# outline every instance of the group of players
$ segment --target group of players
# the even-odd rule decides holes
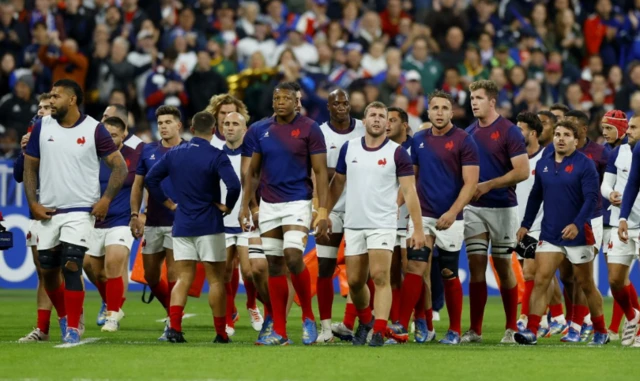
[[[144,279],[169,316],[161,340],[185,342],[182,324],[184,308],[200,262],[206,272],[217,343],[229,343],[236,317],[232,277],[239,262],[248,296],[247,308],[260,345],[286,345],[291,343],[286,330],[287,316],[295,294],[302,310],[303,345],[332,342],[335,337],[361,345],[379,346],[407,342],[410,319],[414,317],[416,343],[435,341],[430,285],[431,261],[439,263],[450,326],[440,344],[480,342],[487,295],[486,273],[490,249],[507,318],[502,343],[535,344],[539,336],[563,333],[564,342],[590,341],[602,346],[617,335],[622,316],[626,317],[621,344],[640,346],[637,336],[640,307],[628,274],[639,249],[640,205],[636,200],[640,186],[639,148],[631,149],[640,134],[637,115],[628,120],[620,110],[607,113],[602,122],[607,147],[587,140],[588,115],[558,107],[536,114],[522,112],[515,126],[496,112],[497,86],[485,79],[470,84],[471,106],[477,121],[465,130],[453,126],[452,98],[439,90],[429,96],[428,114],[432,126],[411,136],[406,111],[376,102],[367,105],[362,122],[351,118],[349,96],[343,89],[332,92],[327,100],[331,120],[321,125],[299,113],[301,94],[296,83],[280,83],[273,92],[274,115],[247,128],[248,113],[243,103],[228,94],[213,96],[207,109],[192,117],[190,142],[182,139],[179,109],[163,105],[156,114],[161,141],[145,144],[127,131],[125,108],[108,106],[101,123],[79,112],[83,94],[75,82],[65,80],[55,83],[48,99],[41,99],[40,116],[22,142],[24,150],[15,168],[16,178],[24,184],[34,223],[28,237],[38,269],[38,326],[22,342],[47,340],[52,307],[56,309],[65,343],[78,343],[84,330],[82,267],[103,296],[105,314],[98,320],[106,332],[118,331],[128,276],[128,257],[133,238],[143,238]],[[601,296],[593,280],[593,261],[604,239],[606,244],[610,284],[616,302],[609,331],[605,326]],[[332,323],[333,279],[342,240],[350,294],[342,323]],[[311,277],[302,257],[310,232],[316,237],[319,274],[316,286],[321,328],[318,332],[312,305]],[[465,242],[470,268],[470,328],[462,335],[461,325],[463,294],[458,272],[459,253]],[[510,257],[517,246],[526,280],[520,320],[517,313],[518,289]],[[564,286],[568,320],[563,315],[557,269]],[[604,222],[602,200],[610,201],[611,218]],[[256,298],[264,304],[264,319],[255,304]],[[167,269],[166,279],[161,276],[163,263]]]

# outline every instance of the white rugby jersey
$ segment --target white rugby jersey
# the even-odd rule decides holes
[[[529,196],[535,180],[535,170],[537,162],[543,157],[544,148],[542,148],[533,156],[529,158],[530,174],[528,179],[517,184],[515,192],[516,194],[518,206],[518,217],[519,219],[518,224],[523,221]],[[542,203],[531,228],[530,231],[535,232],[541,231],[541,223],[543,216],[543,205]]]
[[[397,224],[397,229],[399,230],[406,231],[408,227],[409,219],[409,213],[407,205],[405,201],[399,208]],[[407,137],[408,144],[403,144],[402,146],[407,152],[410,157],[411,154],[411,143],[412,137]]]
[[[219,132],[217,128],[216,128],[211,141],[211,145],[218,149],[222,150],[226,143],[226,140],[223,135],[219,134]]]
[[[105,157],[118,150],[106,128],[96,120],[89,116],[82,115],[75,126],[70,128],[64,128],[54,119],[50,116],[44,117],[36,123],[28,143],[26,151],[27,155],[40,159],[39,172],[39,201],[44,207],[55,208],[58,212],[73,211],[91,211],[92,207],[100,198],[100,184],[99,180],[100,164],[100,158]]]
[[[228,157],[238,178],[241,179],[241,159],[242,145],[235,149],[231,149],[224,143],[222,150]],[[240,212],[241,202],[237,202],[230,214],[224,217],[224,225],[227,233],[239,233],[240,225],[238,220],[239,210]],[[225,183],[221,179],[220,183],[221,191],[221,200],[226,200],[227,190]],[[235,231],[231,231],[227,228],[236,228]],[[239,200],[242,200],[242,192],[241,192]]]
[[[327,151],[327,168],[336,168],[337,163],[341,147],[348,141],[352,139],[364,136],[365,132],[364,126],[361,120],[352,118],[350,126],[346,131],[338,131],[333,128],[328,121],[322,124],[320,127],[325,139],[325,143]],[[336,204],[333,210],[337,212],[345,212],[345,198],[346,190],[344,191]]]
[[[368,148],[365,144],[365,137],[349,140],[341,149],[336,168],[337,173],[346,175],[347,179],[346,188],[346,206],[344,227],[350,229],[397,229],[397,195],[399,187],[398,177],[414,175],[412,163],[407,151],[395,142],[386,139],[382,145],[376,148]]]
[[[611,173],[615,174],[615,182],[613,189],[624,196],[624,190],[628,181],[632,160],[632,148],[628,143],[621,145],[612,152],[606,169],[606,173]],[[634,203],[627,221],[628,227],[633,229],[640,228],[640,194]],[[619,225],[620,211],[620,207],[611,205],[610,208],[611,212],[610,225],[616,227]]]
[[[124,145],[125,145],[133,149],[136,149],[139,144],[143,143],[143,142],[139,137],[134,134],[124,141]]]

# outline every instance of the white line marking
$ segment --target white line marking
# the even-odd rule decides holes
[[[101,339],[102,338],[88,338],[76,343],[67,343],[54,346],[54,348],[70,348],[90,343],[95,342]]]
[[[182,318],[185,319],[191,318],[196,316],[196,314],[192,313],[186,313],[188,314],[184,314]],[[166,320],[166,318],[162,318],[164,319],[159,319],[155,321],[157,322],[164,323]]]

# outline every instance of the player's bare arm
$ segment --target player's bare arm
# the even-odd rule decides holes
[[[37,196],[38,178],[38,174],[40,162],[40,159],[25,154],[25,163],[23,181],[25,191],[29,207],[35,220],[47,220],[51,218],[50,214],[56,211],[53,209],[47,208],[38,203]]]
[[[409,214],[415,228],[411,240],[411,244],[414,249],[422,249],[426,244],[422,222],[421,209],[415,186],[415,176],[403,176],[398,178],[399,184],[406,203]]]
[[[144,221],[140,217],[140,211],[143,195],[144,180],[144,176],[140,175],[136,175],[131,190],[131,197],[130,201],[131,211],[131,216],[130,225],[131,231],[134,237],[138,239],[142,237],[144,229]]]
[[[498,189],[513,186],[527,179],[529,175],[529,162],[527,154],[523,154],[511,158],[513,169],[504,175],[485,182],[479,183],[474,195],[473,200],[477,200],[485,194],[494,189]]]
[[[107,186],[103,195],[99,201],[94,205],[91,214],[95,216],[100,221],[106,217],[110,203],[116,196],[120,190],[128,174],[128,169],[125,161],[120,151],[116,151],[105,157],[103,160],[111,170],[111,174]]]
[[[336,172],[333,177],[330,183],[329,188],[327,204],[327,210],[330,214],[343,192],[346,182],[346,175],[342,174]]]
[[[259,208],[257,200],[255,196],[255,192],[253,192],[251,199],[249,203],[249,209],[251,212],[254,223],[254,227],[258,228]],[[242,189],[246,189],[245,186],[245,175],[249,169],[251,161],[251,159],[243,156],[241,159],[241,174],[240,178]],[[258,181],[256,181],[253,187],[257,189]]]
[[[479,166],[471,165],[462,166],[462,175],[464,184],[456,200],[448,211],[440,217],[436,223],[436,229],[441,230],[446,230],[455,222],[456,217],[471,200],[475,192],[478,185],[479,175]]]
[[[248,167],[246,171],[243,171],[241,183],[246,187],[243,194],[242,203],[238,216],[239,222],[243,229],[243,231],[249,231],[251,216],[250,204],[252,199],[255,201],[255,194],[259,181],[261,171],[262,155],[254,152],[251,159]]]
[[[311,155],[311,165],[316,178],[315,190],[317,190],[318,200],[318,206],[317,210],[318,214],[316,218],[313,222],[313,227],[317,229],[317,233],[321,236],[326,235],[328,230],[327,220],[328,218],[327,203],[329,184],[327,172],[327,164],[326,153]]]

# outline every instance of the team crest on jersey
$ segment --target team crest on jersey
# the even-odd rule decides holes
[[[300,135],[300,129],[296,129],[292,131],[291,132],[291,137],[295,138],[297,139]]]
[[[28,232],[26,238],[27,240],[31,239],[32,235],[31,232]]]
[[[77,139],[77,144],[81,146],[83,146],[86,142],[86,140],[84,136],[82,137]]]
[[[493,132],[490,136],[491,139],[495,141],[497,141],[500,137],[500,132],[498,131],[494,131],[496,132]]]
[[[454,148],[454,144],[453,141],[450,141],[448,142],[444,145],[445,149],[449,150],[450,151]]]
[[[531,175],[534,176],[535,176],[536,171],[534,170],[536,169],[533,169]]]
[[[129,167],[130,167],[131,162],[130,161],[129,159],[125,159],[126,166]]]
[[[382,158],[384,159],[378,160],[378,165],[383,166],[381,167],[385,167],[387,163],[387,162],[386,158]]]
[[[565,172],[569,173],[573,173],[572,172],[574,168],[573,164],[571,164],[565,167]]]
[[[624,173],[628,173],[629,172],[628,168],[623,168],[622,171]]]
[[[613,243],[611,240],[608,244],[608,248],[610,251],[613,247]]]
[[[589,153],[586,155],[589,159],[593,160],[593,155],[590,153]]]

